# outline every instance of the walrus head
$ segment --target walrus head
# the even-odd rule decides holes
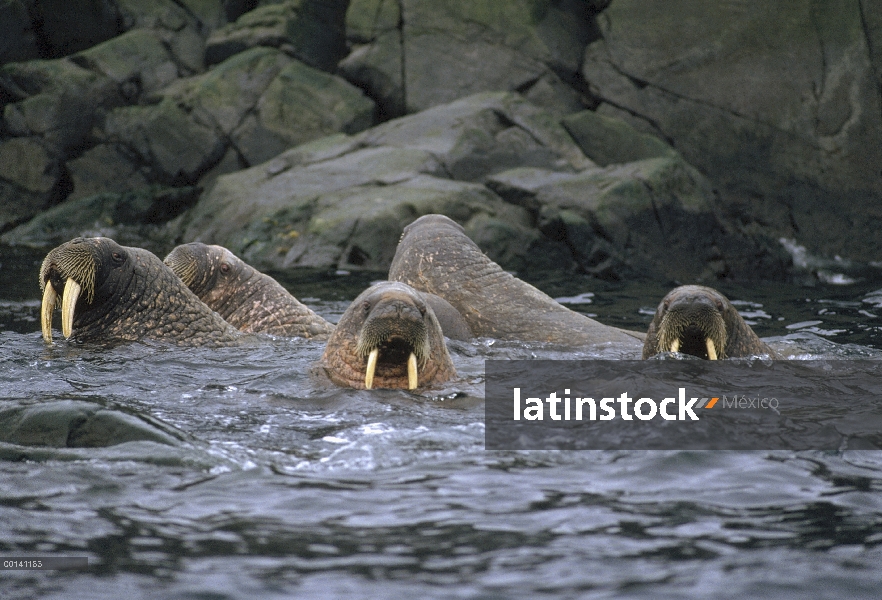
[[[370,389],[376,387],[414,389],[419,386],[444,381],[456,375],[445,345],[441,328],[431,308],[420,294],[405,284],[394,282],[380,282],[362,293],[350,306],[341,318],[326,347],[322,361],[332,380],[351,387]]]
[[[644,349],[644,358],[647,357],[647,346],[655,344],[648,356],[661,352],[678,352],[712,360],[726,357],[727,331],[727,312],[735,310],[724,296],[712,289],[701,286],[681,286],[670,292],[663,298],[657,310],[649,331]]]
[[[43,294],[41,313],[41,329],[46,342],[52,342],[52,315],[60,300],[62,316],[62,332],[65,338],[75,337],[79,341],[112,343],[150,338],[167,340],[186,345],[226,345],[238,343],[238,332],[197,298],[160,259],[147,250],[121,246],[109,238],[76,238],[59,246],[48,253],[40,268],[39,281]]]
[[[294,297],[276,280],[254,268],[222,246],[196,242],[177,246],[167,255],[164,262],[196,296],[227,321],[241,331],[266,333],[274,335],[327,339],[334,327]]]
[[[41,265],[39,281],[43,293],[41,311],[41,325],[44,341],[52,342],[51,324],[53,312],[61,296],[62,332],[66,339],[72,335],[75,315],[89,310],[96,301],[96,293],[114,273],[125,265],[128,255],[125,249],[108,238],[76,238],[50,251]]]
[[[241,270],[244,263],[224,247],[195,242],[177,246],[166,257],[164,261],[189,289],[200,297],[216,287],[220,279],[234,276]]]

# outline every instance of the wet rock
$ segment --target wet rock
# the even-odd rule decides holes
[[[429,152],[440,161],[451,178],[472,181],[479,181],[494,173],[516,166],[532,166],[558,170],[580,170],[592,165],[554,116],[526,101],[519,94],[498,92],[478,94],[382,124],[364,133],[360,138],[368,145],[418,149]]]
[[[289,0],[259,7],[242,15],[237,21],[214,32],[208,39],[206,45],[206,63],[211,64],[219,63],[235,54],[256,46],[266,46],[280,48],[292,56],[315,68],[332,71],[338,62],[346,53],[344,19],[347,2],[340,0]]]
[[[564,247],[546,243],[524,208],[507,204],[478,182],[517,163],[573,172],[592,166],[556,119],[513,93],[480,94],[374,127],[356,136],[334,136],[295,148],[262,165],[221,177],[187,217],[184,239],[224,245],[253,264],[263,267],[285,268],[295,266],[388,269],[402,227],[423,214],[440,211],[464,224],[468,232],[485,241],[485,250],[508,266],[525,265],[536,244],[548,246],[543,256],[559,258]]]
[[[162,91],[160,102],[154,105],[124,107],[113,110],[105,120],[104,129],[108,141],[130,149],[140,162],[149,168],[158,182],[168,185],[192,184],[216,166],[231,148],[240,160],[226,161],[230,169],[265,161],[290,146],[340,131],[354,132],[372,125],[374,104],[356,88],[339,78],[309,67],[275,49],[255,48],[236,55],[203,75],[180,81]],[[221,174],[215,168],[213,177]]]
[[[180,72],[174,57],[160,38],[154,31],[145,29],[135,29],[74,55],[71,60],[80,66],[106,76],[120,86],[120,94],[128,102],[136,102],[141,95],[158,91],[185,73]]]
[[[149,169],[141,163],[137,155],[126,146],[110,143],[98,145],[84,152],[81,156],[66,163],[66,169],[70,176],[71,193],[65,198],[68,202],[100,193],[115,192],[123,192],[147,187],[155,177]]]
[[[8,139],[0,142],[0,231],[31,218],[57,200],[62,182],[59,161],[49,153],[39,138],[28,137]]]
[[[122,28],[117,7],[113,0],[42,0],[28,3],[28,7],[34,28],[39,30],[40,57],[48,58],[62,57],[90,47],[122,33]]]
[[[179,445],[181,440],[158,426],[136,416],[88,402],[65,400],[7,408],[0,411],[0,442],[29,446],[45,446],[65,448],[103,447],[136,441],[147,441],[174,446]]]
[[[3,129],[6,134],[17,137],[40,136],[45,146],[62,155],[74,155],[80,150],[95,123],[97,114],[108,107],[123,104],[117,84],[104,75],[85,68],[68,59],[52,60],[35,60],[23,63],[12,63],[0,67],[0,96],[7,100],[3,110]]]
[[[543,93],[542,98],[551,103],[545,108],[569,111],[579,105],[580,94],[569,86],[559,85],[562,77],[577,81],[582,48],[592,39],[592,8],[580,0],[566,0],[562,2],[519,0],[501,3],[490,0],[422,2],[417,0],[353,0],[346,14],[347,34],[354,50],[340,65],[341,72],[377,99],[384,114],[391,116],[418,111],[483,91],[519,91],[527,94],[535,84],[558,86],[561,96]]]
[[[0,41],[0,64],[30,60],[40,57],[39,46],[32,22],[26,4],[23,0],[2,0],[0,4]]]
[[[111,237],[123,244],[150,247],[172,245],[173,230],[160,226],[181,214],[196,202],[200,189],[193,187],[163,188],[155,186],[123,193],[102,193],[65,202],[40,214],[26,223],[0,236],[0,242],[11,245],[20,245],[38,248],[49,248],[79,236],[95,237],[100,236]]]
[[[814,253],[872,261],[882,259],[882,241],[875,230],[882,187],[882,89],[879,85],[881,37],[879,11],[866,2],[820,3],[802,0],[796,2],[756,4],[748,9],[738,4],[712,5],[693,0],[661,4],[645,0],[616,0],[597,18],[603,38],[587,46],[582,73],[596,96],[605,102],[597,112],[621,117],[639,129],[667,140],[690,162],[707,175],[720,192],[720,206],[727,221],[766,230],[768,234],[794,239]]]
[[[192,118],[192,112],[185,106],[171,98],[165,98],[159,104],[151,106],[137,106],[118,108],[108,114],[104,124],[104,133],[108,142],[129,149],[132,154],[154,174],[154,180],[169,185],[184,185],[194,182],[223,156],[225,149],[225,142],[221,134],[212,125]]]
[[[639,132],[623,120],[607,116],[586,110],[563,117],[561,123],[588,157],[600,166],[605,166],[615,163],[623,163],[658,157],[673,157],[676,153],[669,145],[654,136]]]
[[[502,197],[535,215],[538,228],[549,238],[564,244],[581,271],[601,278],[615,280],[635,275],[652,276],[676,280],[712,280],[730,276],[751,277],[756,255],[762,251],[775,257],[769,260],[769,275],[782,273],[788,262],[782,251],[776,252],[774,239],[757,240],[723,225],[714,209],[714,196],[708,181],[672,151],[666,156],[589,169],[573,174],[520,168],[495,175],[487,184]]]

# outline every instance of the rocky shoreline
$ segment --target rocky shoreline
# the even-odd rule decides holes
[[[821,8],[807,1],[745,10],[680,1],[663,9],[647,0],[474,2],[399,0],[166,1],[106,0],[87,3],[14,0],[0,8],[8,42],[0,50],[0,242],[48,248],[77,235],[103,235],[163,253],[180,242],[221,243],[258,268],[387,269],[403,227],[425,213],[443,213],[457,221],[491,258],[509,269],[565,269],[613,280],[646,275],[683,282],[735,279],[785,279],[809,263],[794,259],[794,247],[864,273],[882,262],[882,239],[875,224],[882,196],[882,15],[866,1]]]

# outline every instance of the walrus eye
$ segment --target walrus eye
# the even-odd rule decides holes
[[[371,306],[370,302],[365,300],[362,304],[362,308],[365,313],[366,314],[370,312]]]
[[[715,299],[715,304],[718,310],[722,311],[724,307],[724,306],[723,302],[719,299]]]
[[[123,255],[119,252],[112,252],[111,256],[114,262],[119,263],[123,263],[124,259]]]
[[[229,271],[231,270],[231,266],[227,263],[226,262],[222,262],[220,266],[220,268],[221,272],[225,274],[230,272]]]
[[[667,299],[663,301],[663,308],[664,310],[668,310],[670,304],[670,300],[667,300]]]

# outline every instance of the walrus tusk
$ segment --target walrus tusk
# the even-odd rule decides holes
[[[709,336],[706,340],[706,346],[709,360],[717,360],[718,356],[715,347],[714,343]]]
[[[57,303],[57,293],[49,280],[47,280],[42,300],[41,309],[41,326],[43,338],[46,343],[52,343],[52,332],[51,330],[53,313]]]
[[[76,303],[81,291],[81,286],[69,277],[66,282],[62,300],[62,332],[65,338],[71,338],[73,327],[74,314]]]
[[[368,357],[367,366],[365,376],[365,389],[372,389],[373,381],[377,363],[379,352],[379,348],[374,348],[370,353]]]
[[[417,359],[414,353],[412,351],[409,356],[407,365],[408,369],[408,389],[412,390],[418,387],[418,374]]]
[[[670,352],[679,352],[680,345],[680,341],[679,339],[675,339],[672,343],[670,348]]]

